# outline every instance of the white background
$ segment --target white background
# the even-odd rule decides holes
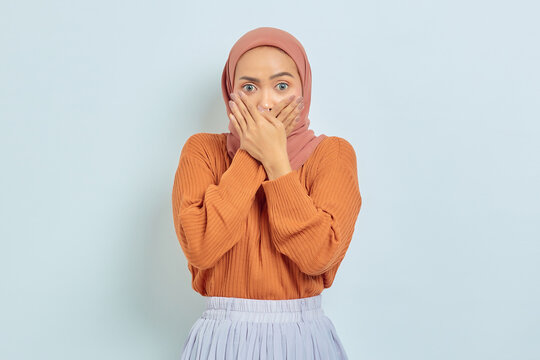
[[[172,225],[171,189],[180,151],[187,137],[198,132],[226,132],[228,123],[220,86],[221,73],[231,46],[244,33],[258,26],[274,26],[290,32],[303,43],[313,70],[312,100],[309,117],[315,134],[345,137],[356,149],[360,189],[364,200],[352,242],[332,287],[323,291],[323,308],[334,324],[351,359],[387,360],[424,359],[540,359],[539,182],[540,94],[538,2],[531,1],[396,1],[347,2],[161,1],[7,1],[0,3],[0,144],[1,148],[0,205],[0,359],[178,359],[187,333],[204,308],[203,298],[191,288],[191,277]]]

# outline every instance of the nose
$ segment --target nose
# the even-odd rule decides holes
[[[269,111],[271,110],[274,104],[274,100],[273,95],[270,90],[265,89],[260,92],[260,97],[258,102],[261,107],[266,110]]]

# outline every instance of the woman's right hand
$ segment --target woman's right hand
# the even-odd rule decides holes
[[[240,148],[246,150],[251,156],[260,161],[263,165],[270,164],[276,160],[287,156],[287,137],[297,123],[294,121],[299,115],[303,107],[302,97],[298,98],[301,102],[294,100],[294,95],[284,99],[278,103],[276,107],[270,112],[257,110],[254,104],[251,104],[247,97],[241,90],[238,94],[231,94],[232,99],[229,103],[232,112],[229,116],[240,138]]]

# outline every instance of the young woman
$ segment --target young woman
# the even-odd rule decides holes
[[[183,347],[182,359],[348,359],[332,321],[325,315],[321,306],[323,289],[331,286],[351,240],[362,201],[358,184],[355,151],[349,142],[337,136],[315,135],[309,128],[308,114],[311,95],[311,69],[304,49],[300,42],[288,32],[273,27],[261,27],[245,33],[232,47],[222,75],[222,89],[228,115],[230,132],[221,134],[199,133],[189,137],[182,149],[174,181],[172,196],[175,230],[191,271],[193,289],[206,297],[206,309],[192,327]]]

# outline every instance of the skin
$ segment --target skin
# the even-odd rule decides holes
[[[248,51],[241,56],[236,67],[230,104],[232,112],[229,116],[240,137],[240,148],[245,150],[253,157],[261,162],[265,169],[269,180],[275,179],[292,171],[287,152],[287,137],[294,128],[303,106],[302,91],[302,83],[295,63],[283,50],[270,46],[259,46]],[[270,79],[270,76],[287,71],[293,76],[283,75]]]

